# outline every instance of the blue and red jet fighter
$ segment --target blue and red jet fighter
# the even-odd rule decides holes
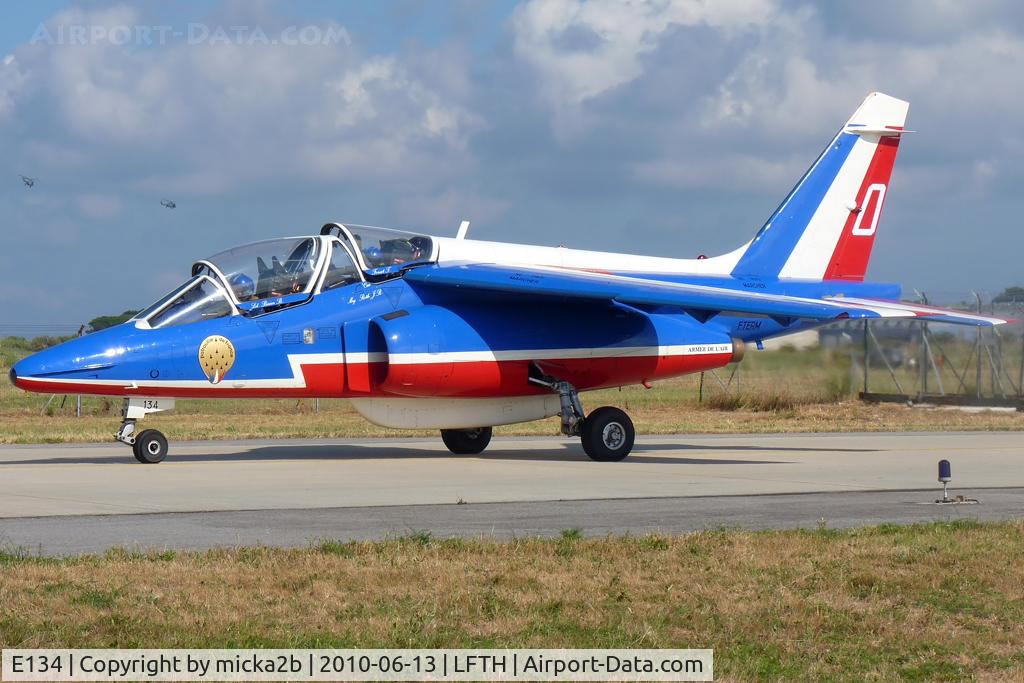
[[[688,260],[497,243],[442,237],[330,222],[316,235],[270,240],[234,248],[195,263],[189,280],[124,324],[81,337],[23,359],[10,370],[13,384],[31,392],[124,396],[123,423],[115,438],[132,446],[137,460],[153,464],[167,456],[167,440],[157,430],[136,431],[136,421],[148,413],[170,409],[176,397],[344,397],[369,421],[392,428],[439,429],[446,446],[456,454],[478,454],[490,443],[492,426],[560,416],[563,434],[580,437],[586,454],[597,461],[621,461],[633,448],[635,430],[627,414],[610,406],[584,413],[579,392],[653,381],[721,367],[742,358],[746,344],[843,319],[894,317],[991,326],[1005,320],[901,302],[899,285],[863,282],[908,108],[907,102],[872,92],[840,130],[750,242],[725,256]]]

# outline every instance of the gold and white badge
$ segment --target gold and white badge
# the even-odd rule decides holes
[[[205,338],[199,348],[198,357],[199,363],[210,382],[215,384],[220,382],[233,365],[236,355],[235,347],[226,337],[216,335]]]

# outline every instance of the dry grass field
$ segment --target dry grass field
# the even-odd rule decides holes
[[[878,527],[847,531],[817,530],[773,532],[706,531],[683,536],[586,539],[570,529],[554,540],[525,539],[504,543],[481,540],[435,540],[423,532],[379,543],[322,542],[307,550],[250,548],[193,553],[136,554],[115,550],[103,556],[56,560],[9,552],[0,556],[0,647],[505,647],[714,647],[717,680],[951,681],[1024,679],[1024,522],[993,524],[960,523]]]
[[[730,381],[733,366],[704,376],[704,401],[699,401],[700,376],[690,376],[657,383],[650,390],[637,386],[583,394],[586,409],[615,404],[631,413],[639,433],[825,432],[859,431],[1024,430],[1024,413],[993,411],[971,412],[903,407],[899,405],[865,405],[852,397],[857,378],[848,353],[823,349],[798,350],[785,349],[771,352],[750,352]],[[181,400],[174,411],[147,417],[144,425],[164,431],[171,440],[311,437],[339,438],[435,434],[388,430],[366,423],[345,400],[321,400],[318,412],[310,400]],[[74,416],[75,397],[58,397],[47,407],[47,396],[22,392],[0,381],[0,443],[91,442],[111,440],[119,422],[120,400],[85,396],[81,419]],[[558,434],[558,418],[499,428],[498,435]],[[0,372],[6,373],[10,363],[31,351],[31,341],[0,339]],[[872,386],[885,391],[888,373],[876,367]],[[916,374],[904,368],[903,381],[909,388]]]

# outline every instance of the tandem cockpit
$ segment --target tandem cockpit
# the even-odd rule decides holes
[[[133,320],[140,329],[157,329],[235,315],[257,316],[304,303],[319,293],[362,282],[380,282],[400,276],[404,269],[436,261],[436,242],[426,235],[369,226],[329,223],[322,228],[320,235],[263,240],[226,250],[195,263],[189,280],[135,316]]]

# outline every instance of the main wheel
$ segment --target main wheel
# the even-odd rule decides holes
[[[442,429],[441,434],[443,442],[452,453],[460,455],[469,455],[478,454],[485,450],[491,440],[492,432],[491,426],[471,429]]]
[[[632,421],[625,412],[617,408],[605,406],[592,411],[584,420],[581,433],[581,439],[584,450],[592,460],[605,462],[622,460],[632,451],[635,438],[635,431]]]
[[[140,462],[146,464],[155,464],[161,462],[166,458],[168,451],[168,443],[166,437],[157,430],[149,429],[141,432],[136,438],[135,442],[132,447],[135,458]]]

